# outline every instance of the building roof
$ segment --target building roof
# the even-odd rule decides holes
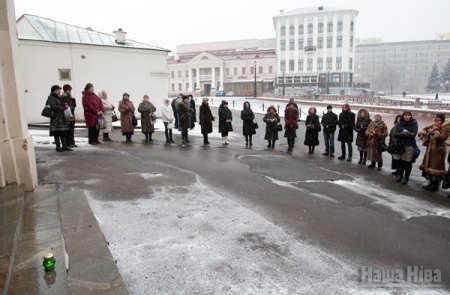
[[[18,38],[22,40],[31,40],[61,43],[93,45],[128,48],[132,48],[170,52],[170,50],[164,48],[151,45],[127,39],[125,43],[116,43],[115,36],[108,34],[95,31],[90,28],[84,28],[49,19],[34,15],[24,14],[17,21],[17,23],[27,22],[33,30],[25,32],[18,30]]]
[[[410,41],[392,42],[376,43],[364,44],[356,45],[356,48],[367,47],[373,47],[394,46],[415,45],[422,45],[439,44],[450,45],[450,40],[421,40],[419,41]]]
[[[287,16],[301,15],[308,14],[328,13],[333,12],[352,12],[357,14],[360,13],[356,10],[348,9],[344,9],[332,7],[324,6],[317,6],[313,7],[307,7],[299,8],[285,12],[282,10],[279,12],[281,13],[274,17],[275,18]]]
[[[275,49],[251,48],[247,48],[243,49],[239,49],[217,50],[207,50],[198,52],[184,53],[176,56],[170,56],[167,60],[168,64],[180,64],[187,63],[194,58],[199,55],[203,53],[207,53],[226,61],[229,60],[248,60],[268,58],[276,58],[276,53]]]

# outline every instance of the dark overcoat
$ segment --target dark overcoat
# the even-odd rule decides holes
[[[305,123],[306,127],[305,137],[304,144],[308,146],[317,146],[319,145],[319,141],[318,137],[319,133],[321,130],[321,126],[320,121],[318,115],[314,114],[315,115],[308,115]]]
[[[132,101],[123,99],[119,102],[119,106],[118,109],[121,114],[120,118],[121,124],[121,130],[122,134],[129,133],[134,133],[134,127],[132,124],[132,118],[134,114],[135,110],[135,108]]]
[[[353,130],[355,123],[355,115],[353,112],[349,111],[343,111],[339,116],[338,124],[339,128],[338,141],[345,142],[353,142]]]
[[[150,118],[151,113],[154,113],[156,110],[155,106],[150,102],[146,102],[144,101],[139,104],[138,108],[138,112],[142,113],[141,114],[141,123],[142,133],[153,133],[154,131],[154,121],[152,125],[152,122]]]
[[[203,134],[207,134],[212,133],[213,129],[213,126],[212,121],[214,121],[214,117],[213,116],[210,108],[208,104],[202,103],[202,104],[199,109],[199,122],[201,126],[201,133]]]

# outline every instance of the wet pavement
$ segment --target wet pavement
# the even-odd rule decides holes
[[[373,292],[422,294],[426,292],[446,294],[450,289],[450,204],[446,191],[431,193],[420,188],[423,182],[416,162],[410,183],[406,186],[395,182],[391,175],[389,156],[385,154],[385,166],[381,172],[357,165],[356,147],[353,164],[322,156],[323,145],[318,147],[315,154],[307,154],[303,141],[304,127],[300,127],[294,152],[288,154],[285,139],[281,137],[274,150],[265,149],[264,128],[259,128],[252,148],[245,147],[238,113],[234,112],[234,135],[229,146],[222,146],[219,138],[211,138],[211,146],[203,146],[201,137],[190,137],[191,145],[165,145],[164,134],[157,130],[153,144],[141,143],[142,135],[136,135],[134,144],[126,144],[117,130],[111,137],[116,141],[93,147],[81,143],[74,152],[56,153],[53,146],[37,143],[36,149],[40,184],[56,183],[62,194],[77,191],[84,191],[130,293],[138,294],[321,294],[325,291],[335,294]],[[426,285],[399,285],[394,290],[360,283],[359,269],[366,266],[405,269],[408,265],[441,270],[442,284]],[[264,127],[260,115],[259,126]],[[177,133],[175,141],[181,141]]]

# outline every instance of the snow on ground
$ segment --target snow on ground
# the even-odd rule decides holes
[[[113,201],[103,202],[95,199],[90,191],[85,191],[91,206],[109,243],[109,247],[126,282],[131,294],[323,294],[325,290],[329,294],[379,294],[389,290],[381,289],[371,289],[358,283],[358,266],[343,261],[335,255],[324,251],[318,246],[313,245],[289,235],[280,228],[256,213],[240,205],[231,198],[204,184],[197,174],[196,181],[190,185],[152,187],[153,197],[142,196],[140,199],[131,201]],[[439,294],[440,290],[415,289],[401,288],[409,294]],[[143,182],[148,176],[142,174]],[[194,174],[183,169],[183,173]]]

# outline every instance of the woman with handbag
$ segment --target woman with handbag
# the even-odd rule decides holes
[[[398,124],[400,121],[402,117],[401,115],[397,115],[394,121],[394,125],[391,129],[389,135],[388,153],[390,153],[392,157],[391,165],[391,169],[396,171],[392,172],[392,175],[399,175],[399,174],[401,170],[400,168],[401,164],[401,155],[404,151],[404,147],[402,143],[394,134]]]
[[[299,112],[296,104],[294,103],[290,103],[286,106],[285,110],[285,114],[284,118],[285,124],[285,132],[284,137],[287,138],[288,146],[288,151],[292,151],[295,143],[296,133],[296,132],[298,128],[298,122]]]
[[[60,96],[61,92],[61,88],[58,84],[51,87],[51,92],[48,97],[46,105],[49,105],[52,113],[52,117],[50,119],[50,136],[54,137],[57,152],[72,151],[72,149],[68,147],[67,142],[67,133],[69,130],[69,122],[66,118],[64,114],[64,110],[69,108],[69,107]]]
[[[365,133],[367,137],[367,141],[368,159],[372,162],[367,168],[375,168],[377,162],[377,170],[381,170],[383,163],[382,154],[384,151],[383,145],[385,145],[385,139],[388,135],[387,130],[387,126],[382,120],[382,116],[378,114],[374,116],[374,120],[369,124]]]
[[[365,109],[360,109],[357,114],[357,117],[356,122],[354,128],[357,134],[355,142],[360,154],[360,158],[358,162],[358,164],[362,165],[366,165],[368,149],[367,151],[367,138],[366,131],[369,125],[372,121],[370,118],[369,112]]]
[[[278,132],[280,131],[278,125],[280,121],[280,118],[274,105],[272,105],[268,107],[267,112],[262,120],[266,123],[265,138],[268,142],[268,143],[267,147],[270,149],[274,149],[275,143],[277,139],[278,141]]]
[[[113,127],[112,124],[113,120],[112,119],[114,108],[115,108],[113,104],[109,102],[107,93],[104,89],[102,91],[98,93],[98,97],[101,99],[103,106],[103,112],[102,116],[104,119],[105,123],[105,127],[106,128],[102,129],[103,135],[103,141],[112,141],[109,136],[109,133],[113,131]]]
[[[178,114],[179,122],[178,121],[179,126],[178,126],[181,131],[182,139],[182,143],[183,147],[186,143],[191,143],[188,139],[188,131],[191,125],[191,114],[192,110],[190,108],[190,99],[188,95],[183,95],[181,103],[178,104],[177,110]]]
[[[213,132],[213,125],[212,123],[214,120],[211,110],[209,106],[209,100],[206,96],[202,99],[202,103],[199,109],[199,123],[201,126],[201,132],[203,136],[204,140],[204,145],[209,145],[210,143],[208,139],[208,134]]]
[[[233,131],[232,122],[232,112],[229,110],[227,101],[222,101],[218,111],[219,119],[219,132],[221,133],[222,137],[222,143],[223,145],[227,145],[229,144],[228,139],[228,133]]]
[[[305,122],[306,128],[304,144],[308,146],[309,148],[309,152],[307,153],[311,154],[314,153],[315,146],[319,146],[319,133],[321,130],[321,126],[319,118],[318,114],[317,116],[317,111],[315,107],[311,107],[308,111],[308,115]]]
[[[141,114],[141,124],[142,132],[145,136],[145,142],[153,142],[152,137],[153,132],[154,134],[154,124],[156,121],[156,117],[154,113],[156,110],[155,106],[149,101],[149,99],[148,95],[144,95],[143,97],[143,101],[139,104],[138,108],[138,112],[142,113]]]
[[[433,124],[427,126],[420,131],[418,135],[423,142],[424,146],[426,146],[426,151],[422,163],[418,169],[422,170],[423,176],[430,182],[422,187],[426,190],[433,191],[438,191],[440,182],[447,173],[445,166],[446,153],[445,142],[447,138],[441,131],[445,120],[445,114],[441,113],[437,113],[433,120]],[[450,122],[446,122],[447,126]]]
[[[251,146],[252,146],[252,136],[256,133],[254,120],[255,116],[248,101],[245,101],[243,105],[243,109],[241,112],[241,118],[243,122],[243,134],[245,138],[246,142],[246,147]]]
[[[101,100],[94,92],[94,88],[92,83],[87,83],[82,93],[83,97],[82,98],[82,102],[84,110],[84,114],[86,125],[88,129],[89,144],[93,145],[100,144],[99,139],[99,129],[97,129],[97,118],[103,114],[103,104]]]
[[[412,168],[412,164],[415,160],[416,150],[416,142],[415,137],[418,131],[418,124],[416,120],[412,117],[412,113],[408,111],[405,111],[402,116],[394,131],[394,135],[399,142],[401,142],[404,149],[399,158],[401,161],[400,166],[400,170],[399,174],[395,177],[396,182],[402,182],[402,184],[408,184],[409,178]]]
[[[119,105],[118,109],[121,114],[120,118],[121,124],[121,130],[122,134],[126,137],[126,142],[131,144],[132,140],[132,136],[134,133],[134,127],[133,120],[135,109],[133,102],[128,98],[130,97],[128,93],[124,93],[121,101],[119,101]]]
[[[173,139],[172,130],[174,126],[174,115],[172,106],[170,105],[170,101],[168,98],[164,99],[162,109],[161,107],[162,119],[165,127],[165,131],[166,143],[174,143]]]

